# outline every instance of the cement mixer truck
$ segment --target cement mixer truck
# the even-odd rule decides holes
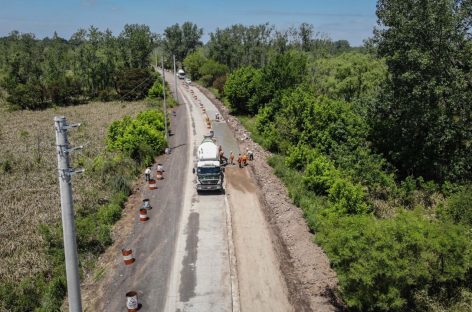
[[[223,191],[224,169],[220,163],[219,149],[213,140],[211,135],[209,136],[205,136],[202,142],[197,149],[197,164],[193,171],[194,175],[196,172],[197,192],[204,191]]]

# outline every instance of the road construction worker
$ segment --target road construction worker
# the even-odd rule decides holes
[[[244,166],[248,165],[247,164],[247,162],[248,158],[246,153],[245,152],[242,156],[242,161]]]
[[[237,162],[238,160],[239,168],[242,168],[242,157],[240,153],[238,156]]]
[[[163,179],[163,175],[164,169],[162,165],[163,164],[159,164],[157,165],[156,174],[156,178],[159,180]]]
[[[144,174],[145,176],[145,181],[149,181],[150,179],[151,171],[150,167],[147,167],[145,170]]]
[[[234,155],[232,150],[230,153],[230,164],[233,165],[234,165]]]
[[[220,150],[219,154],[220,158],[220,162],[223,163],[223,164],[228,162],[228,158],[224,156],[224,151],[222,150]]]
[[[246,150],[248,157],[248,158],[251,162],[254,158],[253,152],[247,148],[246,149]]]

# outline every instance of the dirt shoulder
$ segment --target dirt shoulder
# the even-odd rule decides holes
[[[233,232],[233,239],[236,252],[240,302],[241,311],[277,311],[284,312],[295,311],[288,300],[288,291],[280,267],[280,262],[273,247],[271,232],[267,225],[259,196],[259,190],[247,167],[242,169],[237,166],[229,166],[226,171],[227,183],[226,192],[231,211],[231,216]]]
[[[321,248],[313,242],[313,236],[310,232],[301,210],[293,204],[282,181],[273,174],[273,169],[267,164],[267,159],[271,154],[249,138],[245,140],[247,132],[238,120],[229,114],[228,109],[209,91],[199,86],[200,90],[213,102],[227,122],[240,143],[240,150],[248,148],[254,152],[255,158],[248,167],[253,178],[257,183],[262,193],[261,200],[264,205],[265,218],[269,225],[273,243],[288,289],[290,302],[296,311],[341,311],[342,304],[335,295],[337,287],[337,280],[336,273],[331,269],[329,260]]]

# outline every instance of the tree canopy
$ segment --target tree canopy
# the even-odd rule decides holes
[[[441,180],[460,180],[472,178],[472,155],[470,151],[472,139],[472,118],[470,102],[472,95],[472,56],[471,23],[472,1],[452,0],[426,0],[422,1],[400,0],[380,0],[377,5],[377,14],[379,18],[379,27],[376,32],[379,55],[385,58],[389,74],[382,96],[377,102],[373,115],[375,121],[373,135],[376,146],[400,171],[403,176],[412,175]]]

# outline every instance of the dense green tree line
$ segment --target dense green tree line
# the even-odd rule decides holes
[[[21,34],[15,31],[0,40],[0,49],[2,56],[0,60],[1,84],[6,92],[8,101],[12,106],[27,109],[35,109],[47,107],[53,105],[68,105],[82,102],[97,98],[104,100],[121,98],[126,100],[143,98],[154,79],[154,75],[150,72],[150,55],[154,48],[157,36],[151,32],[148,26],[135,24],[125,26],[123,31],[116,37],[108,30],[103,32],[92,26],[88,30],[82,29],[73,34],[69,40],[61,38],[55,34],[52,38],[38,39],[32,34]]]
[[[248,124],[256,139],[266,148],[277,153],[270,161],[276,172],[284,181],[294,202],[302,208],[316,239],[327,253],[340,281],[339,293],[352,311],[469,311],[472,305],[472,254],[470,185],[472,171],[470,153],[472,108],[470,95],[472,91],[470,17],[472,2],[448,0],[379,0],[377,8],[379,27],[366,49],[339,54],[324,50],[310,37],[314,30],[308,25],[300,25],[298,43],[282,44],[283,49],[268,48],[264,62],[253,62],[244,57],[229,58],[217,52],[218,60],[230,68],[224,88],[225,100],[235,114],[254,116]],[[224,44],[218,45],[233,57],[230,30],[211,39]]]

